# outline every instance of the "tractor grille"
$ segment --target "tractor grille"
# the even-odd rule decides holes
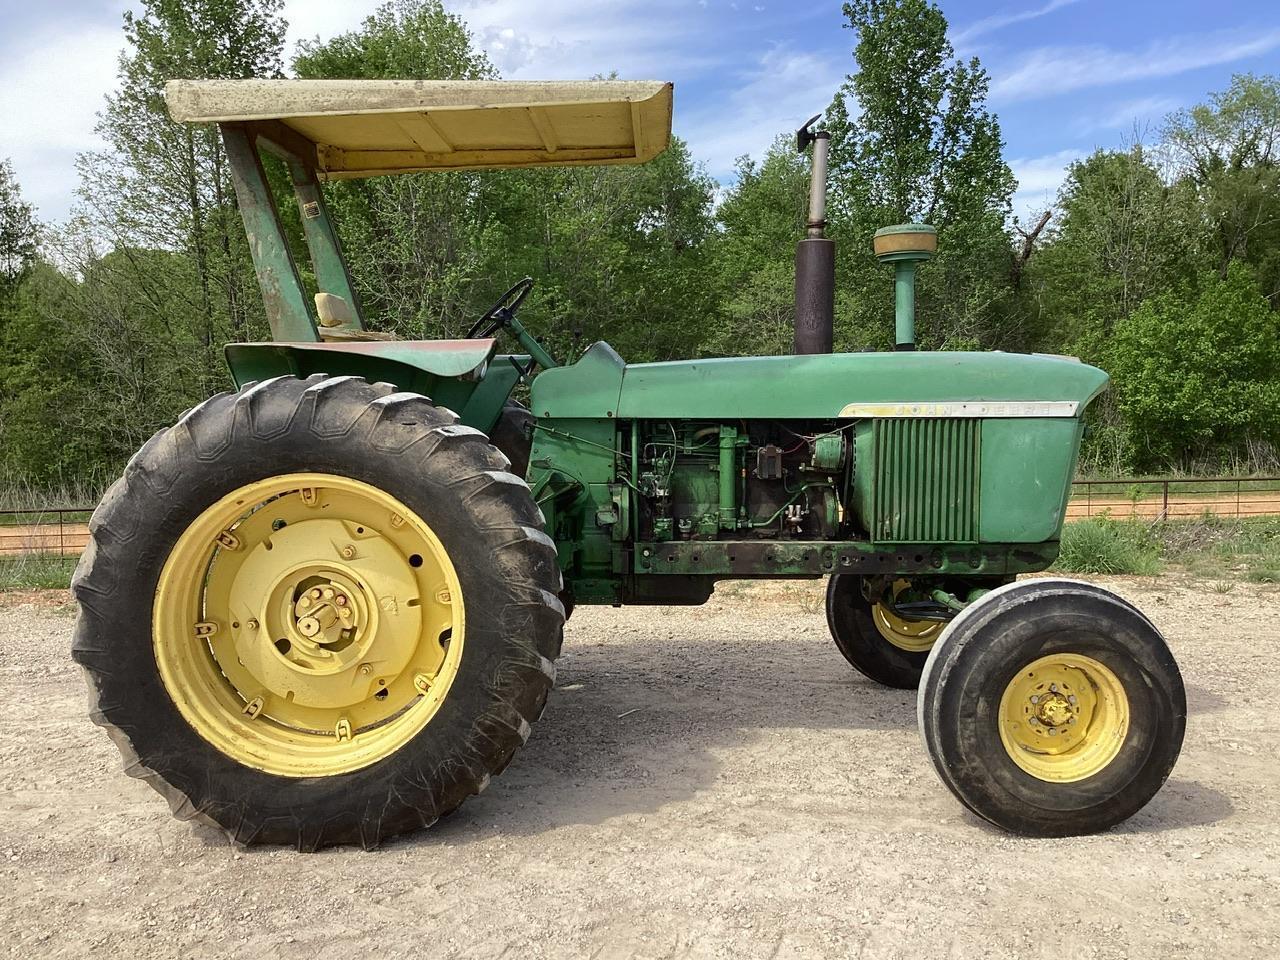
[[[874,477],[872,539],[883,542],[972,542],[978,539],[979,420],[970,418],[901,418],[874,421]]]

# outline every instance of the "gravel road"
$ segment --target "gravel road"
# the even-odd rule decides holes
[[[354,957],[662,958],[957,957],[1140,958],[1274,956],[1280,945],[1280,715],[1277,709],[1280,592],[1240,583],[1224,594],[1168,578],[1103,581],[1138,603],[1165,631],[1187,677],[1191,713],[1185,749],[1168,785],[1142,813],[1107,835],[1037,842],[1007,837],[966,814],[937,781],[916,733],[913,695],[876,687],[848,669],[827,637],[818,585],[727,586],[703,609],[580,609],[568,629],[557,692],[528,745],[502,777],[443,824],[368,853],[348,848],[304,856],[282,848],[236,851],[211,829],[175,822],[150,788],[123,775],[115,748],[85,717],[83,682],[68,657],[73,612],[60,595],[0,595],[0,877],[0,951],[15,957],[257,957],[349,960]]]

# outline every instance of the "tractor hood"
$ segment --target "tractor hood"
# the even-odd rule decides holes
[[[544,371],[533,383],[533,408],[538,416],[563,417],[777,419],[931,417],[1077,417],[1108,385],[1107,373],[1072,358],[993,352],[897,352],[709,359],[627,365],[608,345],[601,343],[590,348],[576,364]]]

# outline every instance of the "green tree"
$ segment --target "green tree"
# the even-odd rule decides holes
[[[714,183],[696,167],[684,142],[674,138],[667,151],[644,166],[588,166],[505,172],[486,177],[476,204],[485,219],[478,249],[480,262],[475,290],[489,300],[514,278],[528,273],[540,283],[525,309],[526,323],[543,336],[561,358],[571,358],[594,340],[606,339],[631,361],[666,359],[697,354],[716,318],[716,299],[710,275],[707,241],[713,230],[711,207]]]
[[[879,226],[910,221],[932,222],[939,230],[939,255],[920,276],[918,338],[928,348],[990,347],[1016,348],[1022,345],[1018,325],[1007,316],[1011,303],[1011,247],[1004,228],[1016,182],[1002,155],[1003,143],[997,118],[985,107],[989,80],[977,57],[959,62],[946,38],[947,22],[939,7],[925,0],[850,0],[842,9],[858,39],[853,54],[858,69],[845,82],[826,115],[832,134],[832,232],[839,242],[842,303],[838,324],[851,338],[873,336],[873,345],[888,345],[891,318],[891,277],[868,256],[871,235]]]
[[[1145,299],[1180,282],[1192,279],[1202,262],[1206,236],[1192,192],[1179,187],[1169,188],[1147,150],[1139,144],[1126,151],[1098,151],[1070,165],[1059,194],[1055,221],[1028,277],[1032,295],[1033,324],[1045,345],[1099,362],[1115,326]]]
[[[833,167],[851,218],[870,217],[873,224],[919,220],[943,228],[1006,213],[1016,183],[1002,156],[1003,144],[997,119],[985,107],[989,80],[977,57],[958,62],[946,37],[947,21],[939,8],[926,0],[850,0],[842,9],[858,40],[853,54],[858,71],[847,78],[828,115],[828,124],[834,135]],[[857,104],[857,115],[851,115],[846,104]]]
[[[137,443],[122,448],[110,436],[119,409],[103,410],[112,403],[108,384],[102,383],[91,345],[68,318],[78,314],[78,284],[42,261],[33,261],[6,305],[0,304],[0,486],[45,489],[84,485],[100,488]]]
[[[1170,115],[1163,134],[1179,163],[1179,173],[1194,187],[1200,197],[1204,219],[1210,224],[1216,243],[1217,267],[1224,276],[1231,260],[1241,260],[1253,266],[1273,306],[1280,306],[1280,79],[1272,76],[1237,75],[1227,90],[1209,95],[1209,102]]]
[[[24,201],[10,162],[6,159],[0,162],[0,297],[11,291],[18,283],[36,257],[38,234],[33,207]]]
[[[409,337],[461,336],[479,263],[476,236],[483,230],[475,202],[482,175],[463,172],[433,172],[331,184],[325,187],[362,304],[371,325]],[[319,38],[301,43],[292,67],[300,78],[465,80],[492,79],[497,75],[484,54],[473,49],[471,36],[461,18],[447,12],[439,0],[394,0],[381,6],[356,29],[323,42]]]
[[[782,354],[791,352],[794,324],[794,247],[803,230],[807,212],[809,173],[806,161],[795,151],[793,139],[781,135],[770,147],[760,163],[743,156],[737,162],[734,182],[716,211],[720,229],[711,239],[711,255],[726,317],[709,332],[708,347],[712,352],[729,355]]]
[[[118,268],[144,308],[177,309],[174,315],[158,319],[187,348],[196,347],[184,365],[195,369],[194,394],[207,395],[225,382],[220,349],[227,339],[248,339],[266,330],[220,135],[213,125],[178,124],[169,119],[163,98],[164,83],[175,78],[229,79],[279,76],[285,24],[279,15],[283,0],[143,0],[140,13],[124,13],[125,49],[119,57],[119,91],[108,96],[96,130],[108,149],[80,157],[81,203],[110,246],[119,251],[176,250],[189,259],[158,263],[152,258],[127,256]],[[155,275],[146,271],[170,267],[179,273]],[[163,297],[152,294],[157,287],[166,289]]]
[[[1280,315],[1270,309],[1251,271],[1241,263],[1230,263],[1225,278],[1214,271],[1201,276],[1197,289],[1190,286],[1153,296],[1117,324],[1110,351],[1110,368],[1115,378],[1119,409],[1129,428],[1135,468],[1218,466],[1221,460],[1262,444],[1272,451],[1280,440]]]
[[[373,324],[412,337],[461,336],[480,311],[525,273],[538,279],[538,288],[524,309],[524,319],[566,357],[588,342],[605,336],[635,360],[675,355],[682,350],[696,350],[705,331],[689,317],[705,318],[713,303],[706,276],[704,242],[712,229],[710,211],[713,183],[693,165],[686,146],[675,140],[668,151],[644,167],[584,167],[486,173],[424,173],[326,186],[363,304]],[[493,79],[497,74],[483,53],[475,51],[465,24],[435,0],[396,0],[381,7],[356,30],[329,41],[304,44],[293,66],[301,77],[403,77],[427,79]]]

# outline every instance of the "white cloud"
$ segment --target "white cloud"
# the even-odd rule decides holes
[[[503,76],[509,79],[569,79],[616,72],[624,79],[672,79],[672,74],[701,69],[724,62],[729,53],[710,41],[701,27],[713,23],[705,8],[692,9],[686,0],[597,0],[588,4],[579,0],[460,0],[449,8],[463,18],[475,35],[478,47],[485,49]]]
[[[1108,86],[1137,79],[1172,75],[1199,68],[1239,60],[1266,53],[1280,46],[1280,28],[1264,32],[1231,30],[1202,35],[1177,37],[1152,43],[1144,51],[1120,50],[1096,46],[1039,48],[1028,54],[1010,71],[993,70],[992,99],[1005,102],[1038,98],[1090,87]]]
[[[298,40],[312,40],[318,35],[325,40],[355,29],[379,6],[379,0],[286,0],[282,13],[288,25],[285,44],[285,64],[293,57]]]
[[[1010,166],[1019,185],[1013,199],[1013,213],[1024,221],[1031,219],[1053,204],[1066,175],[1066,169],[1070,163],[1085,156],[1085,151],[1073,147],[1041,156],[1011,159]]]
[[[955,33],[951,38],[954,45],[960,46],[969,42],[980,36],[996,31],[1010,25],[1044,16],[1066,6],[1079,2],[1079,0],[1049,0],[1044,5],[1035,9],[988,16],[977,21]]]
[[[64,218],[70,206],[76,181],[74,162],[76,154],[102,145],[93,132],[97,112],[103,105],[103,93],[115,87],[116,60],[122,36],[118,28],[91,27],[73,33],[63,30],[28,37],[21,52],[0,62],[0,157],[10,157],[25,198],[37,206],[41,220]]]
[[[1180,101],[1171,97],[1155,95],[1118,102],[1081,118],[1076,127],[1077,133],[1086,134],[1100,131],[1123,130],[1135,130],[1140,133],[1145,132],[1153,124],[1157,124],[1167,115],[1180,106]]]
[[[693,156],[705,162],[713,176],[722,177],[731,172],[734,160],[743,154],[760,155],[777,135],[791,132],[812,115],[827,109],[844,77],[844,67],[815,53],[775,47],[766,52],[737,80],[726,99],[705,104],[699,109],[677,117],[678,132],[688,140]]]
[[[0,158],[10,157],[25,198],[36,205],[41,219],[54,222],[68,216],[76,185],[75,158],[79,153],[103,147],[93,130],[106,93],[115,88],[118,55],[124,44],[120,16],[125,8],[137,5],[121,1],[115,9],[102,11],[100,19],[71,30],[64,24],[54,31],[26,36],[17,52],[0,60]],[[355,27],[377,6],[377,0],[289,0],[284,9],[289,26],[285,59],[291,56],[296,39],[318,35],[327,37]]]

